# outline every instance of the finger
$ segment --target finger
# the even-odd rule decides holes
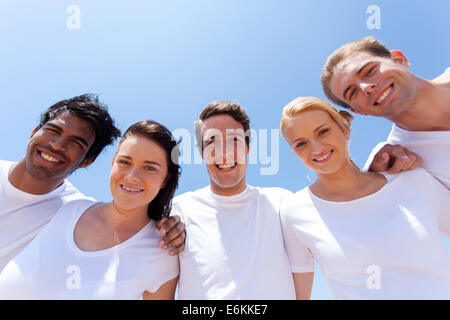
[[[182,244],[176,247],[169,252],[171,256],[172,255],[176,255],[179,254],[185,250],[185,243],[183,242]]]
[[[166,248],[171,248],[171,247],[179,245],[184,242],[185,238],[185,235],[184,224],[182,223],[176,225],[176,227],[172,228],[162,239]]]
[[[162,218],[164,219],[157,220],[155,224],[156,228],[163,234],[164,234],[161,230],[162,225],[166,222],[167,218]]]
[[[408,170],[414,169],[413,168],[413,166],[417,159],[416,155],[413,153],[409,151],[407,151],[405,152],[408,157],[408,161],[403,165],[402,169],[403,171]]]
[[[371,171],[380,172],[386,171],[388,169],[389,165],[390,156],[389,155],[387,152],[384,152],[380,155],[375,156],[370,168]]]
[[[173,228],[182,222],[179,216],[171,216],[167,218],[166,217],[166,221],[161,225],[161,230],[164,230],[164,232],[165,233],[161,232],[162,234],[166,234],[168,232]]]
[[[409,158],[406,156],[402,156],[400,157],[395,157],[392,166],[388,169],[388,173],[393,174],[397,173],[401,171],[404,171],[404,166],[409,162]]]

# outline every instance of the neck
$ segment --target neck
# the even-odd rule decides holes
[[[43,195],[49,193],[57,188],[64,183],[64,178],[52,179],[44,180],[34,177],[27,172],[26,166],[26,162],[25,157],[18,162],[13,165],[10,169],[8,173],[8,179],[11,184],[16,188],[24,192],[37,195]]]
[[[366,174],[360,170],[351,160],[348,160],[343,167],[334,173],[330,174],[317,174],[318,178],[315,183],[311,187],[312,191],[315,191],[320,194],[334,195],[351,194],[360,188],[361,182],[364,181],[360,178]]]
[[[134,231],[139,230],[149,223],[150,219],[147,212],[147,207],[143,208],[138,208],[126,210],[119,207],[113,201],[103,206],[104,217],[107,221],[114,229],[119,230],[130,230]]]
[[[413,131],[446,131],[450,130],[450,88],[448,84],[433,80],[431,81],[419,79],[414,99],[408,109],[399,115],[388,117],[387,118],[392,121],[398,126],[406,130]]]
[[[238,185],[229,188],[221,187],[217,185],[211,181],[210,184],[211,191],[215,194],[222,196],[233,196],[241,193],[245,190],[246,186],[246,185],[245,177]]]

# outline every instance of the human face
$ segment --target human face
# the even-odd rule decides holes
[[[335,71],[330,83],[331,90],[336,97],[351,106],[353,110],[360,113],[383,117],[393,120],[409,109],[414,99],[415,93],[415,78],[411,72],[407,69],[409,65],[408,61],[404,55],[398,51],[393,52],[392,59],[383,57],[375,56],[367,52],[355,52],[336,65]]]
[[[63,112],[47,122],[40,128],[34,130],[28,144],[26,158],[26,165],[27,173],[40,180],[63,180],[75,169],[88,166],[92,161],[84,160],[85,156],[95,140],[95,129],[89,122],[78,117],[68,112]]]
[[[110,176],[110,188],[113,198],[114,206],[122,212],[126,212],[132,210],[147,210],[149,203],[153,200],[164,185],[168,171],[167,162],[167,153],[159,144],[148,138],[137,135],[132,135],[127,138],[119,145],[118,150],[114,158]]]
[[[223,114],[212,116],[203,121],[202,128],[203,152],[202,156],[206,161],[211,187],[214,192],[220,195],[233,195],[239,193],[245,189],[246,184],[245,179],[247,164],[247,157],[249,150],[245,140],[244,126],[229,115]]]
[[[310,109],[301,112],[287,122],[285,128],[285,136],[292,149],[307,167],[319,174],[331,174],[337,172],[349,160],[347,144],[348,133],[344,133],[343,131],[329,115],[327,112],[319,109]]]

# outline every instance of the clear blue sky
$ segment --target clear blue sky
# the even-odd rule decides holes
[[[370,35],[382,40],[390,49],[401,49],[410,60],[412,71],[426,79],[434,78],[450,65],[450,2],[446,0],[422,1],[363,0],[271,1],[220,0],[109,1],[99,0],[43,1],[3,0],[0,4],[0,91],[2,95],[0,102],[0,159],[18,160],[24,155],[28,138],[43,111],[57,101],[87,92],[100,94],[100,99],[107,104],[122,131],[137,120],[152,119],[164,124],[173,131],[182,128],[193,134],[193,122],[206,103],[220,99],[235,99],[245,107],[251,119],[251,128],[269,130],[278,128],[281,111],[284,105],[297,96],[317,96],[323,98],[319,75],[327,56],[343,43]],[[279,170],[274,175],[262,175],[260,169],[268,166],[259,161],[248,169],[247,182],[253,186],[278,186],[296,191],[309,184],[307,176],[315,177],[299,161],[279,137]],[[357,116],[353,124],[351,151],[356,163],[362,167],[373,145],[385,139],[392,125],[385,119]],[[69,178],[82,192],[104,201],[109,201],[109,170],[115,146],[108,148],[92,166],[85,170],[79,170]],[[209,184],[205,166],[197,164],[184,164],[178,194]],[[319,269],[317,269],[312,299],[330,299],[332,295]],[[374,14],[365,12],[371,4],[380,8],[380,29],[368,29],[367,20]],[[66,25],[74,22],[66,9],[75,4],[80,10],[80,29],[71,29]],[[192,139],[191,159],[195,151]]]

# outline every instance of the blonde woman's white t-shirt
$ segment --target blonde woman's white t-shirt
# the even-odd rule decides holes
[[[290,259],[293,272],[301,272],[315,260],[319,265],[336,298],[341,299],[450,299],[450,258],[441,237],[441,232],[450,237],[450,191],[423,169],[419,168],[394,175],[386,175],[388,182],[377,192],[368,196],[351,201],[339,202],[326,201],[315,196],[308,187],[298,192],[283,203],[281,210],[281,217],[286,248]]]
[[[174,199],[172,213],[180,215],[186,224],[186,249],[179,255],[180,263],[180,275],[178,291],[178,299],[295,299],[295,293],[289,261],[284,248],[279,215],[279,210],[282,199],[293,193],[281,188],[262,188],[249,186],[240,194],[233,196],[221,196],[214,194],[209,186],[198,190],[180,195]]]
[[[84,251],[78,248],[74,240],[74,232],[77,221],[86,210],[96,202],[88,200],[79,200],[70,203],[60,209],[54,218],[46,227],[23,251],[7,264],[0,276],[0,299],[139,299],[145,291],[154,292],[158,290],[161,285],[177,276],[179,272],[178,258],[159,248],[157,243],[161,236],[159,232],[155,227],[153,220],[129,239],[113,247],[104,250],[94,251]]]

